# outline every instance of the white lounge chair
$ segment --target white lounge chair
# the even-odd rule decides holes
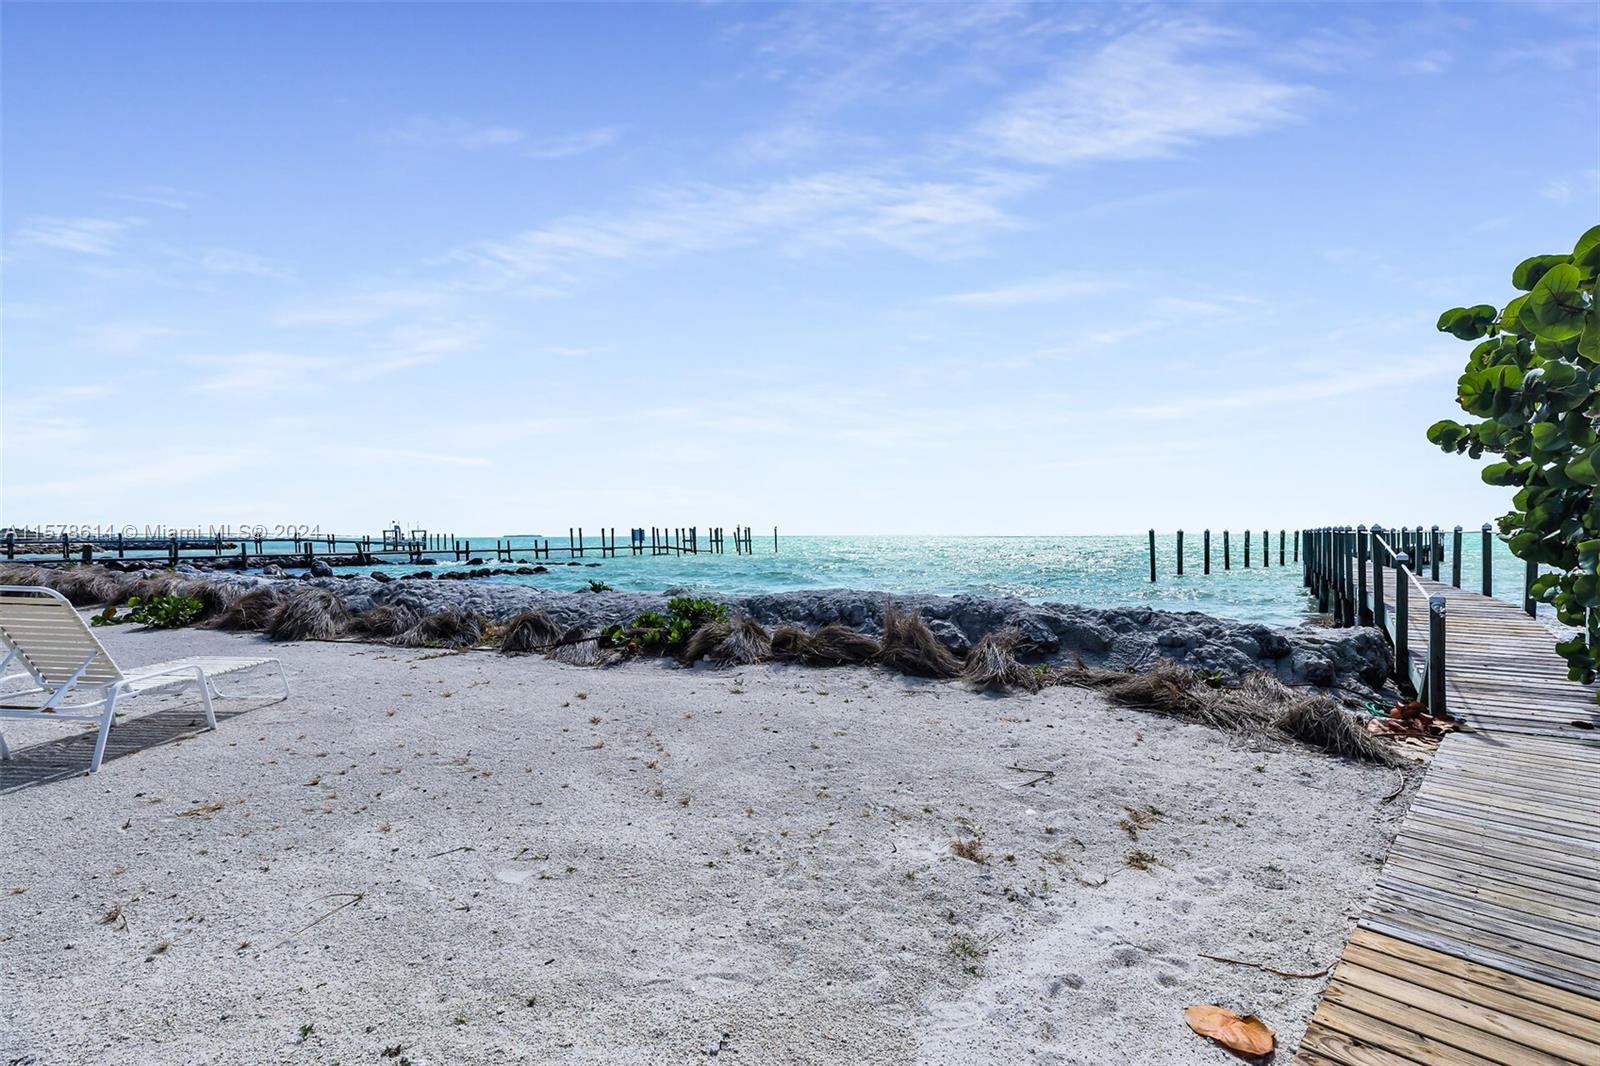
[[[34,719],[60,722],[97,721],[100,729],[88,772],[95,773],[100,768],[118,700],[193,685],[200,694],[209,729],[217,726],[212,699],[223,694],[213,679],[268,664],[276,666],[285,699],[290,694],[280,661],[274,658],[197,657],[166,662],[125,672],[120,669],[67,599],[55,590],[40,587],[0,585],[0,649],[6,653],[0,663],[0,719]],[[0,734],[0,759],[11,758],[4,737]]]

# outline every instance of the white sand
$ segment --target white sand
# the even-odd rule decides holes
[[[237,701],[218,732],[109,759],[101,775],[51,781],[0,795],[0,1062],[75,1063],[682,1063],[716,1056],[737,1063],[1232,1063],[1184,1027],[1182,1008],[1208,1001],[1260,1014],[1292,1049],[1324,980],[1293,980],[1199,958],[1205,952],[1313,971],[1334,959],[1373,880],[1404,800],[1384,805],[1396,773],[1125,711],[1075,689],[999,699],[875,671],[758,667],[730,673],[646,663],[599,671],[481,653],[446,655],[355,645],[267,645],[252,636],[114,631],[106,641],[126,665],[192,654],[275,653],[287,662],[295,694],[289,702]],[[198,719],[193,699],[129,705],[175,736]],[[59,739],[66,729],[31,725],[6,732],[17,747]],[[1162,811],[1134,841],[1118,823],[1129,807]],[[989,864],[954,857],[950,842],[979,833]],[[38,747],[2,772],[14,787],[37,762]],[[1145,873],[1124,864],[1137,847],[1160,863]],[[100,924],[115,905],[127,921]]]

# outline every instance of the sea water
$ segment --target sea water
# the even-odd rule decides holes
[[[615,557],[600,555],[595,538],[589,538],[583,557],[569,556],[566,538],[550,538],[551,558],[532,558],[533,537],[468,537],[483,566],[514,566],[494,558],[495,540],[512,544],[515,564],[546,565],[551,571],[540,575],[502,575],[484,579],[568,591],[586,590],[594,580],[618,590],[659,592],[674,588],[733,595],[841,587],[886,592],[1013,596],[1032,602],[1059,602],[1095,607],[1148,607],[1284,626],[1304,622],[1317,606],[1303,587],[1303,570],[1295,558],[1293,533],[1285,541],[1281,565],[1277,532],[1271,534],[1269,557],[1264,561],[1259,531],[1252,535],[1250,566],[1244,566],[1242,533],[1231,536],[1231,568],[1224,569],[1220,532],[1212,535],[1212,573],[1204,574],[1201,536],[1186,535],[1183,576],[1178,576],[1175,535],[1157,536],[1157,578],[1150,582],[1147,536],[952,537],[948,536],[783,536],[774,551],[772,539],[753,538],[752,554],[715,554],[633,555],[622,530]],[[1520,604],[1524,567],[1497,541],[1493,553],[1495,594]],[[438,562],[424,566],[389,562],[358,569],[340,567],[340,574],[380,569],[396,576],[423,569],[439,573],[468,566],[445,553],[423,553]],[[1481,587],[1480,539],[1475,530],[1464,538],[1461,581],[1471,590]],[[1443,582],[1452,579],[1448,555],[1439,571]]]

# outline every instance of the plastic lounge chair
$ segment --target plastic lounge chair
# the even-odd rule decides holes
[[[217,728],[212,699],[223,695],[214,679],[267,664],[275,665],[285,698],[289,695],[286,676],[277,658],[197,657],[170,661],[125,672],[120,669],[70,602],[55,590],[40,587],[0,585],[0,650],[6,653],[0,660],[0,719],[34,719],[63,722],[98,721],[100,730],[88,772],[99,771],[118,700],[193,685],[201,696],[209,729]],[[9,748],[0,734],[0,759],[10,759]]]

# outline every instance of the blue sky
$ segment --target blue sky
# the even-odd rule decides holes
[[[799,532],[1075,533],[1370,520],[1474,524],[1505,509],[1468,460],[1436,452],[1422,431],[1449,414],[1466,347],[1433,331],[1443,308],[1508,298],[1510,267],[1529,254],[1563,250],[1600,217],[1600,30],[1594,5],[1067,6],[39,5],[6,4],[3,15],[4,446],[0,518],[13,522],[313,523],[341,531],[374,530],[393,519],[470,533],[738,522]]]

